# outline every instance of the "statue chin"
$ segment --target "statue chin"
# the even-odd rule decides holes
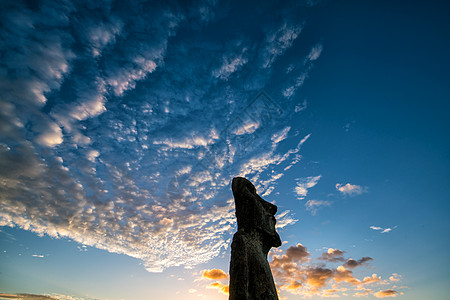
[[[276,234],[273,238],[273,242],[272,247],[280,247],[282,244],[280,236],[279,236],[277,232]]]
[[[278,247],[282,245],[281,239],[278,233],[276,232],[272,232],[270,233],[266,232],[266,233],[268,240],[269,241],[267,241],[270,247]]]

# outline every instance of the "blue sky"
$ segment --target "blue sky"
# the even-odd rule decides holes
[[[443,299],[449,277],[449,173],[450,45],[448,5],[442,1],[245,1],[228,3],[219,1],[156,1],[152,2],[88,1],[0,1],[0,268],[0,299],[32,299],[39,295],[54,299],[226,299],[231,239],[236,227],[230,182],[235,175],[250,178],[265,199],[278,205],[278,230],[284,245],[272,251],[269,258],[281,300],[337,296],[343,299],[396,297],[407,299]]]

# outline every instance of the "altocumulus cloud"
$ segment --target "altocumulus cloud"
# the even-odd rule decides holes
[[[175,1],[162,1],[157,5],[145,2],[89,1],[48,1],[30,2],[13,1],[1,3],[0,47],[2,55],[0,65],[0,226],[15,226],[43,235],[70,238],[82,244],[141,259],[148,271],[159,271],[172,266],[191,266],[210,260],[226,248],[235,224],[228,182],[232,176],[241,175],[259,182],[258,190],[266,196],[272,192],[285,171],[300,161],[300,149],[309,136],[306,132],[292,149],[278,147],[290,136],[289,113],[298,105],[292,96],[321,52],[322,45],[309,45],[310,52],[298,61],[280,60],[288,49],[295,47],[305,23],[301,17],[303,2],[262,4],[259,11],[245,12],[265,24],[259,28],[242,27],[238,34],[229,27],[230,43],[224,47],[222,38],[213,29],[217,20],[236,19],[213,1],[197,1],[194,6]],[[308,66],[303,69],[294,69],[284,78],[277,78],[296,86],[287,97],[282,97],[283,89],[273,91],[274,99],[262,91],[271,79],[273,66]],[[287,212],[280,212],[282,227],[297,221]]]

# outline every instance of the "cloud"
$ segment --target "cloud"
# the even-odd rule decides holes
[[[363,187],[358,185],[353,185],[349,183],[348,183],[344,185],[340,184],[336,184],[336,189],[344,195],[349,196],[355,196],[360,195],[367,192],[367,187]]]
[[[291,225],[295,224],[298,220],[293,217],[293,215],[290,210],[287,210],[277,214],[276,219],[276,228],[283,228],[289,225]]]
[[[372,289],[368,289],[360,287],[360,288],[356,289],[359,290],[353,295],[356,297],[366,297],[372,294],[373,294],[373,290]]]
[[[397,282],[401,280],[402,276],[396,273],[393,273],[392,276],[389,277],[389,280],[392,282]]]
[[[126,5],[77,1],[72,3],[49,1],[32,10],[20,2],[11,2],[1,11],[0,46],[4,51],[0,67],[0,197],[0,226],[18,227],[42,235],[73,240],[80,244],[140,259],[147,270],[157,273],[171,266],[192,266],[206,262],[227,250],[235,224],[234,208],[230,193],[230,178],[237,175],[246,176],[258,184],[258,191],[267,198],[275,189],[287,170],[301,161],[300,150],[311,134],[304,133],[295,146],[288,143],[293,140],[289,124],[297,102],[272,97],[261,90],[270,83],[274,61],[289,65],[294,63],[291,58],[280,59],[294,44],[305,24],[300,17],[279,18],[284,7],[264,6],[271,16],[257,35],[252,34],[254,29],[243,27],[241,36],[236,36],[231,29],[224,33],[233,36],[232,43],[224,46],[222,39],[203,34],[217,17],[215,3],[200,3],[188,7],[164,2],[157,6],[145,2],[131,2]],[[296,222],[295,215],[286,211],[280,213],[279,224],[281,228]],[[237,22],[233,15],[223,15],[221,20]],[[305,7],[289,8],[294,16]],[[256,36],[251,41],[242,36]]]
[[[376,226],[370,226],[370,229],[377,231],[380,231],[380,233],[386,233],[390,232],[394,229],[398,227],[396,226],[395,226],[391,228],[387,227],[389,228],[384,228]]]
[[[323,48],[322,44],[316,44],[311,50],[306,59],[308,60],[306,61],[314,61],[318,59],[322,52]]]
[[[7,299],[28,300],[58,300],[60,299],[44,295],[30,294],[21,293],[17,294],[0,294],[0,297]]]
[[[301,65],[295,66],[291,65],[289,68],[287,73],[293,75],[288,82],[288,86],[283,89],[282,94],[285,98],[290,99],[294,95],[298,88],[302,86],[307,78],[309,73],[313,67],[313,62],[318,59],[322,51],[323,47],[321,44],[317,44],[312,48],[307,56]],[[295,107],[296,112],[302,110],[306,108],[306,102],[304,105],[299,107],[300,106]]]
[[[392,297],[396,297],[398,295],[397,291],[390,289],[389,290],[385,290],[374,293],[374,296],[378,298]]]
[[[219,269],[210,269],[212,270],[207,270],[203,271],[203,273],[201,279],[216,280],[224,280],[228,278],[228,276],[223,270]],[[219,281],[210,284],[205,287],[208,288],[218,289],[218,292],[228,295],[229,293],[229,285],[223,283]]]
[[[331,206],[331,202],[323,200],[308,200],[305,204],[306,209],[311,212],[312,215],[316,215],[317,212],[321,207],[326,206]]]
[[[307,100],[304,100],[302,103],[295,106],[294,111],[297,112],[295,113],[300,112],[306,109],[307,107]]]
[[[333,262],[341,261],[345,261],[346,260],[342,257],[345,252],[338,249],[329,248],[327,252],[326,253],[322,253],[322,256],[318,258],[320,259],[318,260],[323,260]]]
[[[308,252],[306,247],[305,247],[300,243],[295,246],[292,246],[287,249],[283,255],[273,255],[273,258],[271,262],[271,266],[275,268],[279,268],[283,265],[287,263],[294,263],[304,261],[310,256],[310,253]]]
[[[364,257],[358,260],[351,259],[351,258],[346,261],[343,266],[346,268],[351,269],[352,269],[358,266],[362,265],[367,262],[374,260],[370,257]]]
[[[272,30],[268,32],[264,42],[264,45],[260,54],[262,58],[262,68],[270,68],[276,59],[283,54],[286,50],[290,48],[301,32],[303,28],[304,24],[293,24],[288,21],[284,21],[276,30]]]
[[[346,264],[336,267],[327,266],[328,263],[333,263],[342,261],[346,261],[344,257],[345,251],[331,248],[316,260],[320,263],[315,263],[306,248],[301,243],[296,246],[292,246],[285,250],[273,250],[270,264],[275,281],[278,289],[289,293],[306,297],[316,296],[327,297],[336,297],[347,295],[354,290],[354,296],[366,296],[374,293],[372,289],[366,288],[369,286],[383,284],[388,284],[393,281],[382,281],[380,276],[376,274],[359,279],[354,275],[348,264]],[[354,261],[359,266],[367,262],[373,260],[367,256],[357,260],[348,259],[347,261]]]
[[[303,200],[307,195],[308,194],[308,190],[316,185],[322,176],[318,175],[319,176],[312,176],[304,178],[297,179],[296,186],[294,189],[294,191],[297,195],[298,200]]]
[[[211,288],[218,289],[219,292],[226,295],[229,295],[229,285],[226,285],[222,283],[218,282],[214,282],[207,286],[207,288]]]
[[[205,270],[202,275],[202,278],[215,280],[226,279],[227,277],[227,275],[223,270],[219,269],[213,269],[209,270]]]
[[[242,68],[248,61],[246,54],[248,49],[246,47],[242,47],[241,42],[242,41],[238,41],[233,48],[241,48],[241,50],[237,52],[233,50],[229,50],[222,59],[222,64],[218,69],[213,70],[212,75],[217,78],[224,80],[228,80],[231,75]]]
[[[0,293],[0,298],[5,299],[26,300],[95,300],[91,298],[90,298],[71,296],[58,294],[44,295],[34,294],[22,293],[12,294],[8,294]]]

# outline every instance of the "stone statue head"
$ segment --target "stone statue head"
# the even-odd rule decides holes
[[[266,201],[257,194],[256,189],[252,183],[243,177],[237,177],[233,179],[232,186],[233,193],[235,198],[236,214],[238,226],[238,230],[257,230],[262,233],[263,238],[263,242],[268,249],[281,246],[281,240],[276,230],[276,222],[275,215],[277,211],[277,206]]]

